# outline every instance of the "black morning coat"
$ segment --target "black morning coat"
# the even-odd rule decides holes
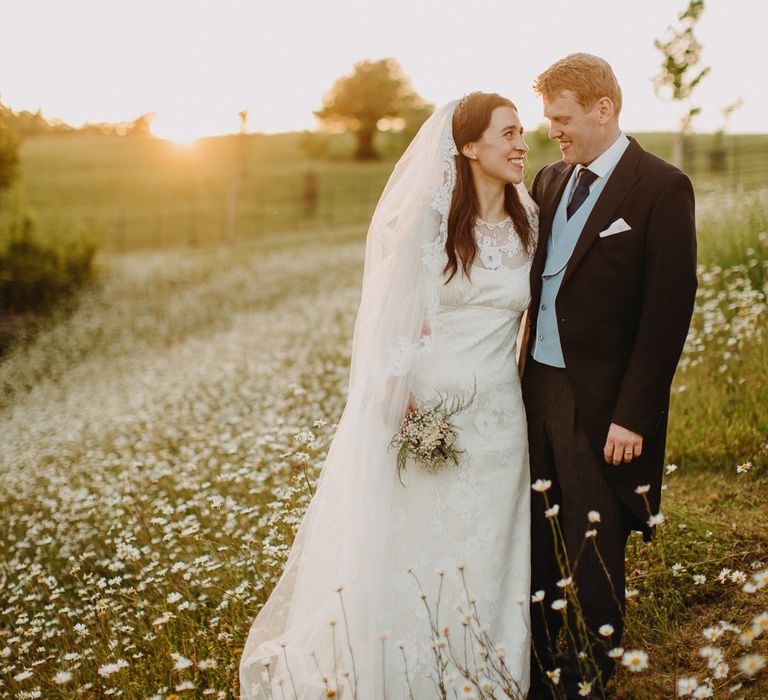
[[[606,476],[615,492],[637,518],[635,526],[649,536],[648,518],[659,511],[671,382],[688,332],[697,285],[694,195],[690,179],[676,167],[643,150],[634,138],[630,143],[609,178],[584,227],[566,269],[556,301],[557,321],[567,376],[572,385],[576,407],[594,452],[603,460],[603,449],[611,422],[643,435],[643,456],[617,466],[605,463]],[[531,271],[531,337],[535,336],[545,258],[554,215],[573,168],[562,161],[542,168],[532,184],[531,195],[539,206],[539,240]],[[604,237],[597,234],[622,217],[632,230]],[[635,488],[646,484],[650,485],[647,505]]]

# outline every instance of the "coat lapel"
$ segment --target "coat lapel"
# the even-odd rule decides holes
[[[611,218],[619,207],[627,194],[638,180],[637,167],[643,151],[635,139],[630,137],[630,144],[612,172],[590,214],[579,237],[564,274],[561,287],[565,285],[586,252],[595,240],[602,229],[609,224]]]
[[[551,232],[552,223],[561,198],[574,166],[569,166],[561,162],[554,164],[553,168],[557,171],[552,177],[552,182],[546,186],[540,205],[539,218],[539,235],[536,254],[533,269],[538,277],[543,269],[546,258],[548,243]]]
[[[560,163],[555,166],[558,172],[553,176],[551,185],[547,187],[540,208],[540,230],[544,232],[544,240],[539,242],[546,243],[550,235],[553,219],[565,188],[573,170],[574,166],[569,166],[563,163]]]

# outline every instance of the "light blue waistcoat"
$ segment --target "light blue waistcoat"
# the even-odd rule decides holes
[[[574,183],[575,171],[570,178],[561,198],[553,220],[551,234],[548,241],[545,265],[542,275],[542,289],[537,321],[536,335],[533,339],[532,357],[538,362],[560,368],[565,367],[557,322],[555,303],[566,268],[586,222],[595,204],[612,173],[612,167],[605,175],[597,180],[588,197],[570,219],[567,218],[566,209]]]

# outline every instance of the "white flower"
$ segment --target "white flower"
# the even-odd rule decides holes
[[[639,672],[648,668],[648,657],[647,653],[641,650],[631,650],[624,653],[622,657],[621,663],[631,671],[634,672]]]
[[[713,670],[713,677],[717,680],[721,680],[727,678],[730,668],[728,664],[724,662],[716,664]]]
[[[607,652],[607,655],[611,658],[616,659],[622,657],[624,653],[623,647],[615,647]]]
[[[746,676],[751,677],[764,668],[765,664],[765,657],[759,654],[753,654],[743,657],[739,664],[739,668]]]
[[[748,461],[737,466],[736,469],[737,473],[744,473],[748,472],[751,468],[752,467],[752,463]]]
[[[159,618],[155,619],[151,624],[158,627],[164,625],[176,616],[172,613],[167,611]]]
[[[557,582],[557,586],[561,588],[565,588],[570,585],[571,585],[573,581],[572,577],[568,577],[562,579]]]
[[[561,668],[555,668],[554,670],[545,672],[550,681],[551,680],[553,684],[558,684],[560,679],[561,672]]]
[[[666,465],[666,474],[670,474],[677,470],[678,466],[675,464],[668,464],[670,465]]]
[[[649,492],[650,488],[650,484],[646,484],[644,485],[640,485],[635,488],[635,493],[639,495],[641,495]]]
[[[542,590],[538,590],[531,596],[531,600],[535,603],[543,601],[545,596],[545,592]]]
[[[587,516],[590,523],[597,523],[601,522],[601,517],[599,512],[594,510],[589,511]]]
[[[187,680],[177,685],[174,689],[178,692],[181,692],[185,690],[194,690],[195,687],[192,681]]]
[[[579,689],[579,695],[583,697],[587,697],[591,692],[592,682],[580,681],[578,685]]]
[[[768,613],[763,613],[753,618],[752,629],[757,636],[768,629]]]
[[[679,678],[677,681],[676,691],[678,697],[683,697],[691,695],[695,691],[698,686],[698,681],[694,678]]]
[[[697,585],[703,585],[706,581],[706,576],[702,574],[695,574],[693,577],[694,584]]]
[[[614,633],[614,629],[612,625],[608,624],[605,624],[599,627],[599,634],[606,637],[610,637]]]
[[[585,538],[593,538],[597,536],[597,530],[595,529],[590,529],[585,532]]]
[[[711,685],[707,684],[704,684],[695,689],[693,696],[695,698],[709,698],[713,697],[713,689]]]
[[[661,513],[651,516],[648,520],[647,523],[649,527],[653,527],[662,524],[665,520],[665,516]]]
[[[170,604],[176,603],[177,602],[183,598],[182,594],[181,594],[177,592],[172,592],[167,595],[166,601]]]
[[[123,659],[119,659],[117,662],[109,664],[105,664],[98,669],[98,673],[103,677],[107,677],[113,674],[118,672],[129,665],[128,662]]]
[[[171,653],[171,656],[174,661],[174,670],[182,670],[189,667],[193,665],[193,661],[177,653]]]
[[[568,602],[564,599],[556,599],[551,603],[551,608],[556,611],[560,611],[566,608]]]
[[[24,670],[13,677],[15,681],[20,682],[25,680],[33,676],[32,672],[28,670]]]
[[[736,570],[731,573],[730,578],[732,582],[737,583],[746,583],[746,574],[742,571]]]
[[[707,645],[699,650],[699,656],[708,659],[708,664],[709,668],[712,668],[723,660],[723,653],[721,648]]]
[[[551,518],[556,516],[559,512],[560,507],[558,504],[554,504],[551,508],[545,510],[545,515],[547,518]]]
[[[550,488],[552,483],[551,480],[537,479],[537,481],[533,483],[531,487],[534,491],[541,492],[541,493],[546,492]]]
[[[709,641],[715,641],[722,636],[722,629],[715,627],[710,627],[705,629],[702,633],[705,639]]]
[[[753,629],[747,629],[740,635],[739,639],[740,645],[750,647],[757,635]]]
[[[627,598],[631,598],[637,596],[640,592],[636,589],[625,589],[625,597]]]
[[[62,685],[67,683],[72,680],[73,676],[72,672],[66,671],[59,671],[53,678],[53,682],[58,685]]]
[[[763,570],[763,571],[753,574],[753,578],[756,589],[761,589],[768,585],[768,569]]]

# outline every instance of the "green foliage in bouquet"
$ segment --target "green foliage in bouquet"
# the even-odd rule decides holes
[[[401,424],[399,429],[390,442],[390,449],[396,448],[398,477],[402,485],[402,474],[406,467],[409,458],[419,463],[431,473],[438,473],[450,462],[457,466],[459,456],[463,451],[456,448],[457,428],[450,420],[473,403],[476,393],[476,386],[469,399],[459,396],[449,397],[438,392],[438,402],[430,406],[422,406],[408,414]]]

